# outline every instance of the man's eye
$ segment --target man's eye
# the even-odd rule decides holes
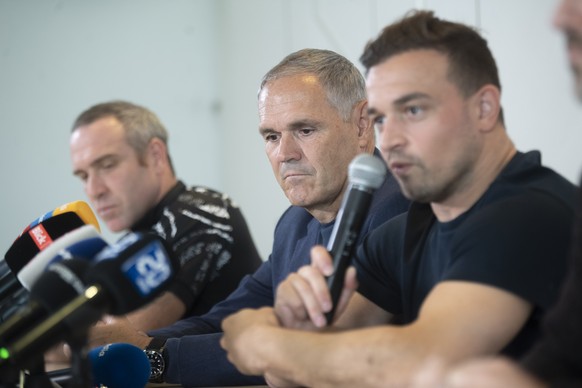
[[[101,164],[101,169],[106,169],[104,170],[110,169],[115,167],[117,163],[113,162],[114,161],[110,161]]]
[[[416,116],[422,113],[423,111],[423,109],[421,107],[417,106],[411,106],[406,108],[407,113],[413,116]]]
[[[312,128],[303,128],[299,130],[299,131],[301,135],[309,135],[313,133],[314,131],[314,129]]]
[[[278,140],[278,135],[274,134],[270,133],[272,134],[266,134],[264,137],[265,141],[269,142],[273,142]]]
[[[376,131],[381,131],[384,123],[384,117],[377,117],[373,119],[373,124]]]

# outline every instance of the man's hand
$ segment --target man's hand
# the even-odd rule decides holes
[[[275,304],[275,312],[283,326],[293,328],[305,330],[312,330],[323,327],[327,324],[325,313],[331,311],[332,305],[331,296],[327,284],[326,277],[333,273],[332,258],[324,247],[316,246],[311,251],[312,265],[300,267],[297,273],[292,273],[277,288]],[[356,273],[355,268],[351,267],[347,270],[343,289],[336,310],[334,319],[340,316],[357,287]]]
[[[95,325],[90,331],[89,340],[89,347],[92,348],[105,345],[111,343],[115,343],[119,342],[132,344],[143,349],[148,345],[151,340],[144,332],[139,330],[124,316],[117,317],[109,316],[105,316],[102,320]]]
[[[105,316],[90,329],[88,339],[88,347],[93,348],[116,342],[130,343],[143,349],[148,345],[151,340],[144,332],[137,330],[133,324],[125,317]],[[69,347],[66,343],[61,342],[47,351],[44,356],[46,365],[48,370],[61,369],[70,366],[70,361],[71,351]]]
[[[250,375],[263,375],[266,371],[268,356],[268,349],[271,344],[265,337],[265,328],[278,328],[279,324],[272,308],[265,307],[257,310],[251,309],[244,309],[226,318],[222,323],[222,327],[224,334],[220,342],[221,346],[227,351],[228,360],[234,364],[238,369],[242,373]]]

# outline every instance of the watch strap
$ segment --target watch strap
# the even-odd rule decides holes
[[[150,363],[151,368],[149,381],[153,383],[163,383],[163,377],[165,370],[167,366],[167,358],[166,354],[165,349],[166,338],[160,337],[154,337],[150,343],[146,347],[144,352],[148,359]]]
[[[149,344],[146,346],[145,350],[150,350],[161,351],[165,346],[167,339],[163,337],[153,337]]]

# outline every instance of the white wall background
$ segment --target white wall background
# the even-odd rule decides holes
[[[68,146],[70,126],[76,116],[92,104],[113,99],[125,99],[147,106],[158,114],[170,132],[170,148],[179,177],[188,183],[206,185],[228,192],[242,207],[263,258],[270,252],[273,227],[288,203],[272,176],[257,129],[256,93],[261,76],[288,53],[306,47],[334,49],[356,63],[365,43],[387,24],[401,17],[408,10],[416,7],[434,9],[437,15],[480,27],[498,60],[503,90],[503,100],[508,130],[520,150],[541,149],[545,163],[577,182],[582,156],[577,150],[582,146],[581,109],[575,101],[561,35],[551,27],[551,17],[558,0],[261,0],[0,0],[0,203],[0,250],[5,251],[25,225],[41,214],[64,203],[85,198],[80,184],[71,174]],[[106,233],[111,242],[117,237]]]

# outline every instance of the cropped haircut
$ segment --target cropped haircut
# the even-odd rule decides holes
[[[353,109],[356,104],[367,99],[365,81],[360,71],[346,58],[330,50],[316,49],[303,49],[287,56],[264,76],[260,85],[259,94],[268,82],[281,78],[306,74],[315,75],[325,92],[330,105],[336,109],[345,122],[350,120]]]
[[[457,86],[462,95],[466,98],[472,95],[485,85],[490,83],[502,91],[496,63],[485,39],[474,29],[466,25],[439,19],[430,11],[412,11],[399,21],[385,27],[375,39],[368,42],[360,59],[365,68],[367,74],[372,67],[381,63],[393,56],[410,51],[423,49],[434,50],[443,54],[447,57],[449,64],[448,79]],[[499,122],[503,123],[503,114],[500,110]]]
[[[146,108],[126,101],[117,100],[98,104],[89,108],[78,116],[72,127],[72,132],[82,126],[89,125],[103,118],[112,117],[116,118],[122,125],[124,129],[127,142],[136,152],[141,161],[150,141],[155,138],[160,139],[168,148],[168,132],[155,114]],[[173,174],[174,172],[173,165],[168,150],[168,160]]]

